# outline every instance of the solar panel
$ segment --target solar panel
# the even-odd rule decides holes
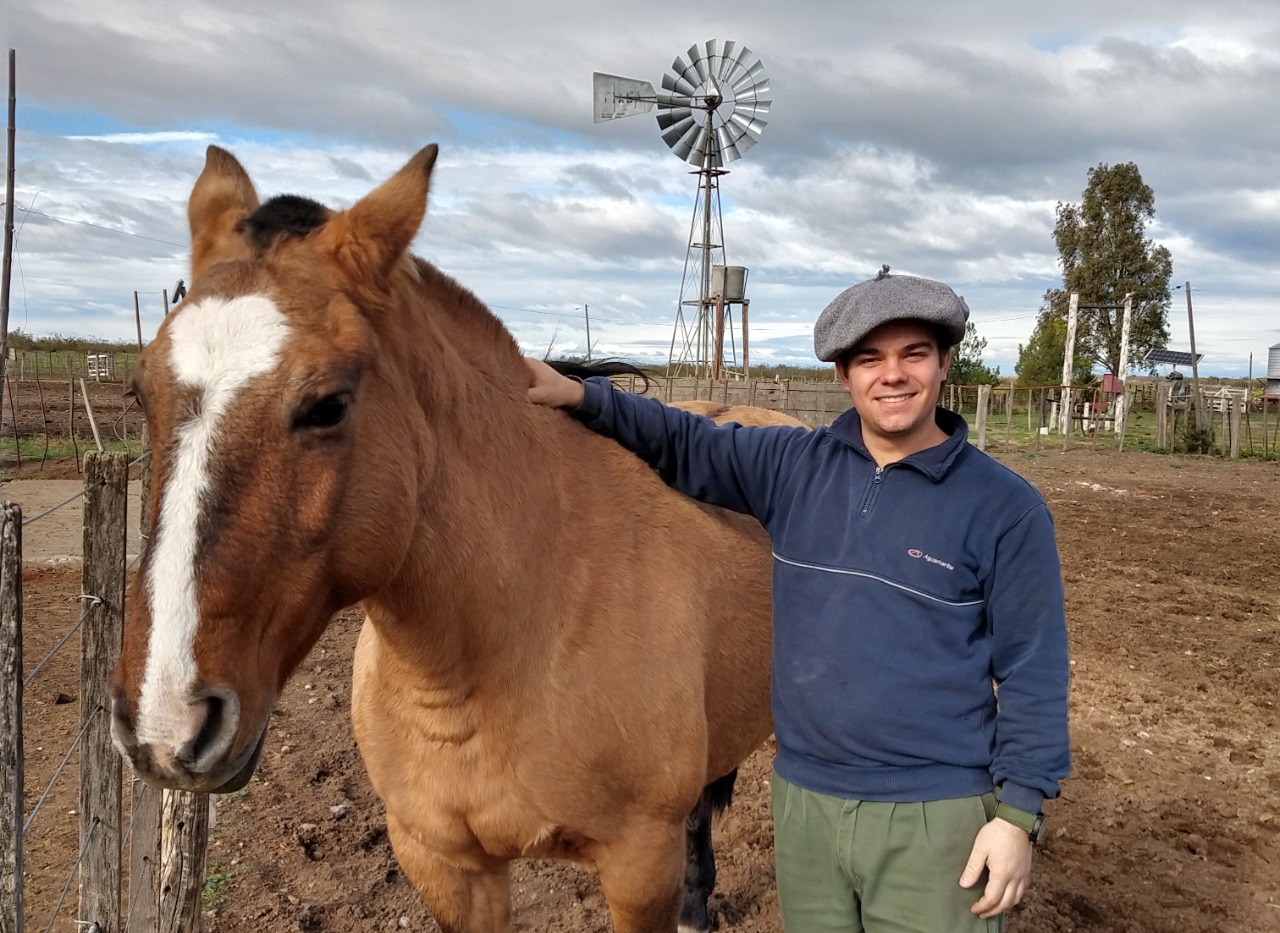
[[[1176,351],[1165,349],[1152,349],[1147,352],[1143,362],[1150,364],[1171,365],[1176,366],[1180,365],[1189,366],[1193,361],[1192,354],[1188,352]],[[1196,363],[1203,358],[1203,354],[1196,353],[1195,358]]]

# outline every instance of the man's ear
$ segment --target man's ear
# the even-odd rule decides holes
[[[949,371],[953,357],[953,348],[948,348],[942,353],[941,362],[942,376],[944,381],[949,377]]]

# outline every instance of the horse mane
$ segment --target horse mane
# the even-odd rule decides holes
[[[265,251],[280,237],[302,237],[324,225],[332,215],[331,211],[317,201],[296,195],[280,195],[272,198],[259,207],[239,224],[237,229],[244,234],[249,244],[257,251]]]

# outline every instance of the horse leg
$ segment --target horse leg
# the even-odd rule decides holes
[[[425,846],[388,814],[388,833],[398,862],[421,896],[443,933],[509,933],[511,907],[507,863],[465,865],[443,857]]]
[[[672,933],[676,928],[680,905],[685,833],[683,822],[660,822],[656,818],[633,824],[618,839],[593,853],[602,889],[610,910],[615,933]]]
[[[686,870],[679,928],[680,933],[707,933],[711,928],[708,903],[716,883],[716,870],[711,827],[713,816],[723,811],[730,804],[737,773],[736,769],[706,786],[686,822]]]

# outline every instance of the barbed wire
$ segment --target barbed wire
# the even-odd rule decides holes
[[[100,705],[85,719],[81,729],[58,767],[55,771],[48,785],[23,825],[22,832],[25,837],[32,822],[41,809],[57,781],[82,739],[89,726],[98,714],[104,711]]]
[[[24,690],[31,681],[44,667],[49,661],[66,643],[82,625],[91,611],[104,601],[99,597],[85,594],[81,594],[78,599],[91,601],[74,625],[23,680]]]

